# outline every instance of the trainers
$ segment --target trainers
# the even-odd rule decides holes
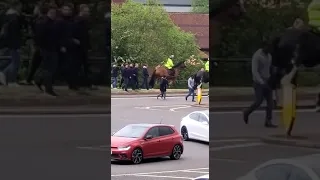
[[[6,77],[4,73],[2,72],[0,72],[0,83],[4,85],[7,85]]]

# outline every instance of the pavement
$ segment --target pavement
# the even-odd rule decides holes
[[[190,141],[184,143],[185,150],[180,160],[174,161],[164,158],[154,159],[148,160],[144,163],[137,165],[133,165],[126,163],[112,162],[111,167],[111,180],[147,180],[178,179],[190,179],[209,173],[209,144]],[[161,123],[174,125],[179,129],[181,118],[195,110],[204,110],[208,108],[197,108],[190,106],[191,101],[187,102],[182,98],[173,97],[166,100],[158,100],[155,98],[112,98],[111,129],[114,132],[126,125],[132,123]],[[204,98],[204,102],[208,103],[208,98]]]
[[[0,167],[1,171],[0,175],[0,179],[16,180],[21,179],[46,180],[68,180],[72,179],[83,180],[105,180],[110,178],[110,174],[107,169],[110,169],[110,160],[108,154],[102,151],[90,151],[81,149],[80,147],[87,146],[98,146],[110,144],[110,128],[110,115],[97,114],[95,115],[0,115]]]
[[[211,112],[210,115],[211,122],[210,127],[210,174],[218,179],[230,180],[234,180],[240,176],[245,175],[248,171],[269,160],[281,158],[290,158],[320,153],[320,149],[310,147],[306,148],[302,146],[298,147],[293,144],[274,143],[265,141],[266,137],[272,137],[286,134],[285,130],[281,124],[280,119],[281,114],[277,111],[274,112],[274,122],[280,125],[278,128],[274,129],[263,128],[264,118],[265,115],[263,111],[259,111],[251,115],[250,120],[248,125],[244,124],[241,112],[237,111],[232,112]],[[318,128],[320,124],[319,118],[320,114],[312,111],[314,110],[298,110],[296,124],[293,131],[293,135],[297,137],[308,137],[311,139],[319,141],[320,137],[318,133]],[[314,135],[311,137],[308,135]]]
[[[253,93],[254,95],[253,88],[251,87],[211,87],[210,90],[210,101],[232,101],[230,102],[239,101],[252,101],[254,98]],[[133,91],[134,90],[129,90],[129,92],[126,92],[122,90],[118,89],[111,89],[111,93],[112,97],[134,97],[138,96],[145,97],[154,97],[154,95],[159,94],[159,90],[158,89],[154,89],[146,90],[145,89]],[[298,100],[314,100],[318,92],[320,92],[320,88],[318,87],[299,87],[297,93]],[[173,96],[177,97],[180,96],[184,96],[188,93],[188,89],[167,89],[167,95],[169,96]],[[203,89],[203,94],[208,94],[209,89]]]

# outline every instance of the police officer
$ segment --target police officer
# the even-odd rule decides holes
[[[174,75],[174,71],[172,69],[174,65],[173,60],[172,60],[174,57],[174,55],[172,55],[165,61],[164,66],[168,69],[168,73],[171,77],[172,76]]]
[[[148,82],[149,74],[147,69],[147,65],[144,65],[143,68],[142,73],[143,77],[143,81],[141,85],[141,88],[147,88],[145,89],[149,90],[149,86]]]
[[[209,73],[209,57],[206,61],[205,66],[205,71]]]
[[[128,73],[129,71],[129,85],[131,86],[132,90],[135,90],[136,88],[136,78],[135,69],[132,63],[129,65]]]

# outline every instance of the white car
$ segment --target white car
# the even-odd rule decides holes
[[[206,142],[209,142],[209,110],[204,110],[206,111],[197,111],[193,112],[182,118],[181,122],[180,123],[180,132],[184,140],[186,141],[190,139],[198,140]]]
[[[195,178],[194,180],[209,180],[209,174],[205,175]]]
[[[244,176],[237,179],[238,180],[320,180],[320,154],[311,155],[300,157],[289,159],[279,159],[271,160],[258,166],[258,167],[252,170]]]

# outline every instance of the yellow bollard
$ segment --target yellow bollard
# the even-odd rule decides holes
[[[281,82],[282,84],[283,95],[282,96],[283,100],[282,105],[282,121],[285,128],[286,134],[287,136],[291,136],[291,134],[296,118],[296,105],[297,101],[296,94],[296,87],[297,89],[296,82],[297,69],[293,68],[292,72],[291,72],[283,78]],[[294,84],[291,84],[293,80]]]
[[[200,106],[201,103],[202,97],[202,84],[200,84],[197,88],[197,102]]]
[[[295,122],[296,116],[296,87],[294,86],[287,86],[283,87],[283,98],[282,115],[282,119],[285,129],[287,135],[290,136]]]

